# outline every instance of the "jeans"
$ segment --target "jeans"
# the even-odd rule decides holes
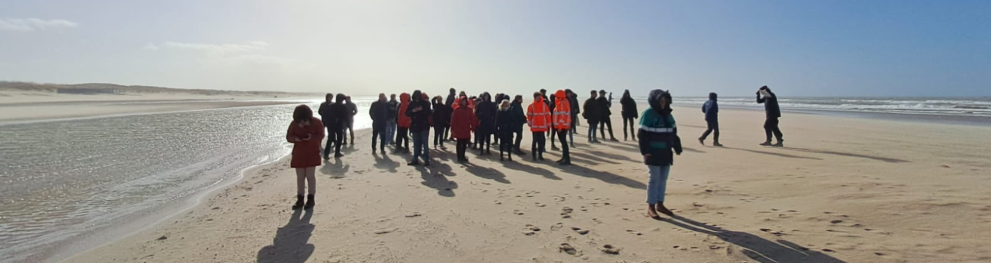
[[[569,149],[568,143],[566,137],[568,131],[566,130],[560,130],[556,133],[558,133],[558,138],[560,141],[562,145],[562,160],[569,162],[570,162],[570,158]]]
[[[422,156],[422,158],[425,162],[429,162],[429,150],[427,147],[427,143],[429,139],[429,129],[421,131],[415,132],[414,131],[412,136],[414,149],[413,152],[413,159],[412,161],[416,162],[418,158]]]
[[[409,149],[409,128],[407,127],[399,127],[396,136],[396,149],[398,150],[402,148],[408,151]]]
[[[627,131],[627,125],[629,125],[629,136],[632,136],[635,141],[636,139],[636,125],[635,118],[633,117],[623,117],[623,126],[624,138],[625,140],[628,136]]]
[[[533,138],[531,146],[532,155],[535,158],[539,156],[542,157],[542,153],[545,152],[546,136],[546,131],[533,131],[532,134]]]
[[[591,121],[587,124],[589,124],[588,134],[588,138],[589,142],[592,142],[597,141],[597,134],[596,136],[597,131],[597,127],[598,123],[596,122],[591,122]]]
[[[610,138],[615,139],[615,137],[613,134],[613,130],[611,126],[611,119],[607,116],[600,121],[598,125],[600,130],[601,137],[606,138],[605,135],[605,131],[608,130],[610,137]]]
[[[380,123],[373,123],[372,133],[372,146],[373,152],[376,148],[377,144],[377,139],[381,141],[381,148],[384,152],[384,147],[387,145],[388,141],[386,124]]]
[[[388,120],[386,124],[386,137],[388,140],[388,144],[395,144],[395,137],[397,129],[397,122],[394,120]]]
[[[778,118],[768,118],[765,122],[764,127],[766,135],[766,141],[770,143],[772,136],[772,132],[779,142],[783,140],[783,135],[778,126],[779,123]]]
[[[649,180],[647,192],[647,204],[655,204],[659,202],[664,202],[666,190],[666,185],[669,175],[671,166],[658,166],[648,165]]]
[[[702,134],[703,135],[699,138],[704,141],[710,134],[710,133],[714,132],[714,142],[717,143],[719,142],[719,137],[720,133],[719,130],[718,121],[707,121],[707,130]],[[768,137],[768,141],[770,140]]]

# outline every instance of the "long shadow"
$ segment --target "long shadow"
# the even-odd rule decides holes
[[[549,179],[556,180],[562,180],[562,178],[555,176],[553,172],[542,168],[527,165],[517,162],[503,162],[503,167],[514,170],[526,172],[526,173],[537,174]]]
[[[835,155],[839,156],[852,157],[862,158],[893,163],[904,163],[910,161],[900,159],[883,157],[865,155],[861,154],[849,153],[832,151],[824,150],[818,150],[799,148],[788,147],[784,147],[781,149],[792,150],[802,152],[824,154]]]
[[[835,258],[817,251],[813,251],[785,240],[777,240],[777,242],[765,239],[759,236],[744,232],[732,231],[698,222],[681,216],[675,215],[671,219],[661,220],[679,227],[704,234],[713,235],[725,241],[744,248],[745,249],[742,253],[759,262],[764,263],[798,262],[817,263],[844,263],[846,262]]]
[[[444,173],[451,173],[451,168],[446,164],[439,162],[432,162],[430,166],[416,166],[416,170],[420,172],[422,181],[421,184],[428,187],[435,189],[439,195],[447,197],[453,197],[456,195],[453,190],[458,188],[457,183],[448,180]]]
[[[622,160],[629,161],[635,161],[629,157],[625,155],[621,155],[608,153],[599,151],[585,151],[595,156],[598,156],[606,158]]]
[[[492,168],[481,166],[476,165],[472,163],[466,163],[465,166],[467,172],[474,175],[479,177],[496,181],[502,183],[506,184],[510,184],[511,182],[505,178],[505,174],[498,170]]]
[[[597,179],[609,183],[625,185],[631,188],[643,190],[648,186],[638,181],[634,180],[605,171],[594,170],[580,166],[574,165],[568,165],[566,166],[557,166],[564,172],[580,176]]]
[[[623,143],[608,143],[604,144],[601,145],[603,145],[611,147],[619,150],[628,151],[632,151],[639,152],[639,146],[637,145],[630,145]],[[633,142],[631,143],[635,143],[637,142]]]
[[[397,169],[400,165],[400,163],[392,160],[388,153],[372,153],[375,160],[375,164],[373,166],[378,169],[385,170],[391,173],[397,173]]]
[[[316,247],[312,244],[307,244],[315,228],[315,226],[309,222],[314,212],[308,211],[301,217],[303,210],[295,210],[288,222],[285,226],[278,228],[273,244],[260,249],[257,255],[257,262],[262,263],[302,263],[308,260],[313,253]]]
[[[612,160],[601,158],[597,156],[589,154],[583,152],[573,151],[569,151],[573,161],[578,161],[587,160],[597,163],[590,163],[593,165],[600,163],[616,164],[620,164],[620,163]]]
[[[700,153],[705,153],[705,151],[698,150],[690,147],[684,147],[683,145],[682,149],[687,152]]]
[[[781,157],[800,159],[819,160],[823,160],[820,158],[810,157],[794,155],[772,152],[752,150],[746,149],[727,147],[721,147],[724,149],[743,151],[754,153],[769,155]]]
[[[324,174],[331,175],[331,178],[341,178],[345,177],[347,173],[350,169],[350,164],[344,164],[343,159],[337,159],[332,162],[328,160],[324,160],[324,164],[319,171]]]

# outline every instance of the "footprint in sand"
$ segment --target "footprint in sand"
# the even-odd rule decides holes
[[[556,223],[549,228],[553,231],[554,231],[558,230],[564,227],[562,222],[558,222]]]
[[[514,213],[516,215],[524,215],[524,213],[518,210],[514,210],[513,214]]]
[[[583,229],[582,229],[578,227],[571,227],[571,229],[575,231],[579,234],[584,235],[588,234],[591,231]]]
[[[423,216],[420,213],[416,212],[409,214],[404,217],[411,218]]]
[[[602,252],[607,254],[618,255],[620,252],[621,248],[619,248],[609,244],[605,244],[601,250]]]
[[[567,243],[562,243],[559,247],[559,252],[563,252],[574,256],[581,256],[581,252],[569,244]]]
[[[543,204],[542,204],[538,202],[534,204],[538,207],[544,207],[547,205]]]

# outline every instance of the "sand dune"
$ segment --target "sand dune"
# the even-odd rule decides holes
[[[361,133],[358,146],[348,147],[344,158],[330,161],[318,169],[318,205],[311,213],[288,210],[294,196],[295,176],[286,159],[249,171],[241,181],[206,198],[201,205],[158,226],[67,260],[76,262],[600,262],[991,262],[991,250],[985,246],[991,233],[991,177],[989,128],[894,122],[787,113],[781,121],[788,148],[764,148],[756,145],[763,140],[762,112],[725,110],[721,116],[724,149],[701,145],[695,140],[705,123],[696,109],[675,110],[686,152],[675,160],[666,201],[678,216],[657,221],[644,216],[646,173],[633,141],[588,145],[584,136],[575,136],[578,147],[572,150],[574,166],[562,167],[552,164],[559,152],[551,151],[547,162],[534,162],[521,155],[513,162],[498,162],[498,156],[469,153],[472,165],[455,165],[452,150],[431,152],[436,163],[429,168],[405,166],[408,154],[371,154],[367,130]],[[618,139],[622,140],[621,121],[613,120]],[[529,152],[529,135],[523,149]]]

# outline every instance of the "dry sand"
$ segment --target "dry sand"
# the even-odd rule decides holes
[[[497,152],[482,157],[470,152],[471,166],[454,164],[453,143],[447,151],[432,151],[435,162],[429,168],[405,166],[409,154],[371,154],[367,130],[360,133],[357,147],[346,149],[347,156],[318,168],[318,204],[312,213],[288,210],[295,196],[295,176],[286,159],[246,172],[244,179],[207,197],[196,207],[147,230],[67,260],[71,262],[760,262],[991,262],[991,195],[987,190],[991,184],[991,128],[896,122],[786,113],[782,121],[787,148],[761,148],[763,111],[723,110],[721,118],[723,149],[699,145],[695,138],[703,131],[702,114],[693,108],[675,110],[686,152],[677,157],[670,177],[666,203],[678,216],[656,221],[645,216],[646,167],[641,164],[635,142],[622,141],[621,120],[612,120],[620,141],[589,146],[584,135],[575,137],[579,147],[572,150],[573,166],[561,167],[553,163],[559,152],[550,151],[546,162],[533,162],[526,156],[516,156],[516,162],[499,162]],[[529,135],[525,136],[524,149],[529,154]]]

